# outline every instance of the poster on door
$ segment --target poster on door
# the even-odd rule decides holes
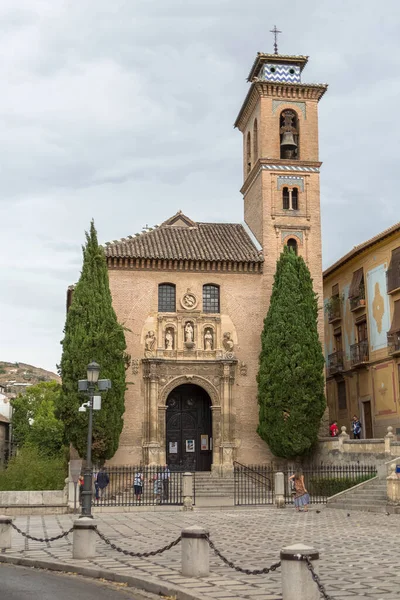
[[[209,447],[209,441],[208,443],[209,438],[208,435],[204,434],[202,434],[201,437],[201,450],[204,451],[208,451]]]
[[[191,440],[186,440],[186,452],[189,453],[194,453],[195,451],[195,440]]]
[[[178,452],[178,442],[169,442],[169,454],[177,454]]]

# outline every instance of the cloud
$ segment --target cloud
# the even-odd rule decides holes
[[[102,242],[139,232],[144,224],[160,223],[181,208],[197,221],[242,221],[242,139],[232,126],[248,88],[246,78],[257,51],[272,51],[272,25],[283,30],[279,43],[282,53],[311,55],[303,79],[310,82],[329,82],[329,91],[320,104],[321,196],[325,267],[357,244],[398,220],[397,180],[399,80],[399,14],[395,0],[388,0],[379,15],[373,0],[331,3],[308,0],[284,8],[271,0],[190,0],[86,0],[79,2],[44,0],[3,0],[0,7],[1,50],[0,141],[0,210],[2,251],[0,258],[2,278],[0,359],[21,360],[54,369],[59,359],[65,312],[65,289],[79,277],[84,232],[93,216]]]

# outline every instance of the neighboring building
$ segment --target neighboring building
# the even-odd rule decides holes
[[[360,416],[363,426],[362,434],[364,438],[384,437],[388,425],[393,426],[400,435],[399,381],[400,375],[400,222],[392,227],[353,249],[324,272],[325,334],[325,347],[327,370],[327,399],[331,419],[337,419],[339,425],[349,426],[353,415]]]
[[[318,103],[327,89],[326,85],[301,83],[301,75],[308,57],[258,53],[247,79],[251,85],[234,125],[243,133],[244,216],[245,224],[195,222],[179,211],[157,228],[105,245],[113,303],[119,320],[126,328],[127,351],[132,357],[125,400],[124,427],[113,463],[126,464],[182,464],[198,470],[232,469],[234,459],[248,464],[264,462],[272,458],[268,448],[256,433],[258,422],[257,377],[261,330],[268,309],[277,259],[286,244],[306,259],[322,306],[322,274],[318,137]],[[318,329],[323,340],[323,319]],[[70,289],[67,303],[72,302]]]

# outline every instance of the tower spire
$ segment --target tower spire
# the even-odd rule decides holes
[[[274,54],[278,55],[278,34],[282,33],[281,31],[277,29],[276,25],[274,25],[274,29],[269,31],[274,34]]]

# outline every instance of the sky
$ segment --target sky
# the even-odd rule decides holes
[[[356,245],[400,220],[399,186],[400,94],[400,5],[398,0],[387,0],[380,4],[373,0],[308,0],[283,2],[259,0],[2,0],[0,7],[0,173],[1,177],[0,214],[2,250],[0,257],[0,360],[18,361],[53,370],[60,359],[65,315],[66,287],[79,279],[84,233],[93,217],[101,243],[140,232],[145,225],[161,223],[180,209],[194,220],[242,222],[242,138],[232,126],[250,85],[245,81],[257,52],[273,52],[273,25],[280,29],[279,51],[283,54],[301,54],[311,56],[302,78],[306,83],[328,83],[330,88],[319,104],[323,254],[325,268]]]

